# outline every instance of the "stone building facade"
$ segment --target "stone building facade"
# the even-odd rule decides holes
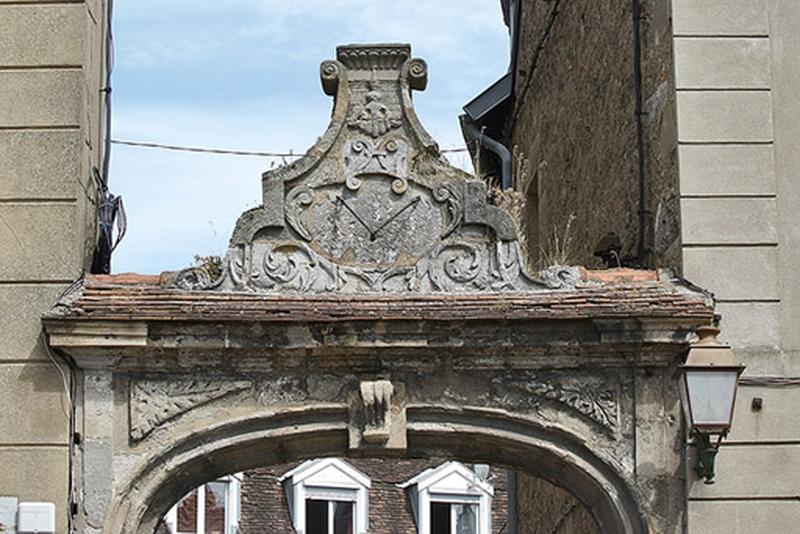
[[[101,89],[103,85],[107,28],[105,0],[37,2],[1,0],[0,5],[0,308],[0,425],[0,496],[11,496],[23,501],[43,501],[56,503],[56,532],[66,532],[69,514],[71,424],[69,394],[64,390],[70,374],[64,362],[60,362],[65,378],[53,364],[41,328],[41,316],[75,279],[90,268],[95,240],[97,190],[94,175],[102,166],[102,138]]]
[[[792,408],[798,394],[798,339],[794,325],[800,317],[797,270],[798,224],[792,213],[800,192],[797,142],[800,113],[800,68],[795,60],[799,52],[800,3],[782,0],[570,1],[511,2],[502,2],[512,35],[511,103],[485,122],[513,153],[516,189],[528,200],[523,215],[531,260],[551,248],[554,231],[562,237],[569,217],[574,214],[570,255],[581,264],[602,264],[594,253],[606,249],[605,235],[616,234],[621,263],[667,267],[714,292],[725,335],[746,367],[732,433],[720,452],[717,483],[710,486],[688,480],[689,532],[794,532],[800,510],[793,501],[800,490],[791,474],[800,460]]]

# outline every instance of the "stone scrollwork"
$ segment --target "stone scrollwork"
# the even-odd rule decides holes
[[[423,60],[419,58],[415,58],[407,61],[407,74],[410,87],[420,91],[425,90],[427,85],[428,71],[427,63]]]
[[[248,381],[211,380],[203,379],[176,379],[172,380],[133,380],[130,387],[130,437],[137,441],[143,439],[161,425],[170,420],[197,407],[211,402],[229,394],[249,389],[252,384]]]
[[[304,240],[309,241],[312,239],[311,235],[302,217],[303,213],[303,208],[308,206],[312,203],[314,196],[313,192],[310,188],[303,186],[298,186],[291,190],[286,197],[285,206],[285,217],[287,222],[294,231]]]
[[[295,290],[299,292],[309,292],[322,289],[330,291],[336,288],[338,270],[335,265],[320,256],[305,244],[287,242],[266,248],[261,259],[262,270],[251,272],[251,278],[257,287],[272,289],[282,289]]]
[[[473,286],[477,289],[485,289],[488,284],[487,271],[483,268],[485,263],[480,250],[474,245],[456,242],[440,248],[431,257],[429,272],[431,283],[436,290],[442,291],[453,290],[459,287]]]
[[[222,282],[222,278],[213,279],[208,270],[202,267],[191,267],[178,272],[172,283],[177,289],[192,290],[206,290],[215,288]]]
[[[463,219],[463,205],[461,197],[456,188],[449,184],[443,184],[433,190],[433,196],[435,200],[446,205],[447,214],[449,218],[448,222],[441,235],[442,239],[448,237],[461,223]]]
[[[398,266],[382,269],[340,265],[324,257],[307,244],[299,241],[281,241],[272,244],[231,249],[225,261],[222,278],[212,281],[206,273],[184,274],[180,287],[198,290],[215,288],[273,293],[289,292],[300,293],[322,293],[331,292],[354,293],[431,293],[510,292],[543,289],[560,289],[574,287],[581,282],[577,268],[561,267],[543,271],[538,279],[527,275],[522,266],[518,242],[479,243],[450,239],[413,265]]]
[[[320,76],[325,94],[332,96],[336,94],[338,87],[341,74],[340,64],[336,61],[330,60],[326,60],[320,66]]]
[[[538,405],[540,400],[552,401],[567,406],[582,416],[609,430],[617,430],[619,423],[619,393],[617,388],[588,381],[575,381],[566,385],[554,380],[543,381],[534,377],[522,377],[507,382],[496,380],[495,387],[505,392],[506,396],[510,393],[529,395],[533,397],[532,404]]]

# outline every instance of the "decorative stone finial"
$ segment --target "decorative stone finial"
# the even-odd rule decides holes
[[[191,268],[177,275],[178,287],[266,293],[412,293],[525,291],[557,287],[574,282],[579,276],[571,270],[562,270],[544,279],[534,279],[523,271],[516,229],[508,212],[488,203],[485,184],[451,165],[441,156],[437,144],[422,127],[412,105],[411,90],[424,90],[427,83],[427,66],[423,60],[412,58],[410,46],[403,44],[345,45],[337,48],[336,60],[323,61],[319,72],[324,91],[335,98],[330,125],[318,142],[297,162],[263,173],[263,205],[244,213],[237,222],[223,266],[223,275],[215,281]]]

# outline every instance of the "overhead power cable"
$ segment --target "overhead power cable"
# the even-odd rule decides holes
[[[219,154],[243,156],[268,157],[278,157],[282,158],[291,157],[301,157],[304,153],[295,153],[294,151],[284,152],[258,151],[251,151],[245,150],[187,146],[171,144],[114,139],[110,142],[114,144],[135,147],[185,152]],[[466,152],[467,148],[447,148],[441,150],[442,153],[451,153]]]

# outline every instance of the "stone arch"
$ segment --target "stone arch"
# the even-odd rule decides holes
[[[261,465],[327,456],[348,456],[348,412],[340,407],[317,407],[276,414],[254,414],[168,440],[162,449],[144,459],[135,474],[119,487],[109,509],[109,525],[102,531],[114,534],[150,533],[155,531],[159,520],[171,505],[190,490],[208,480],[233,471],[251,469]],[[641,500],[614,467],[596,455],[575,436],[502,411],[477,408],[448,409],[431,405],[408,407],[408,457],[446,456],[465,461],[491,461],[526,470],[569,491],[589,508],[603,532],[618,534],[647,534],[648,528],[639,505]]]

